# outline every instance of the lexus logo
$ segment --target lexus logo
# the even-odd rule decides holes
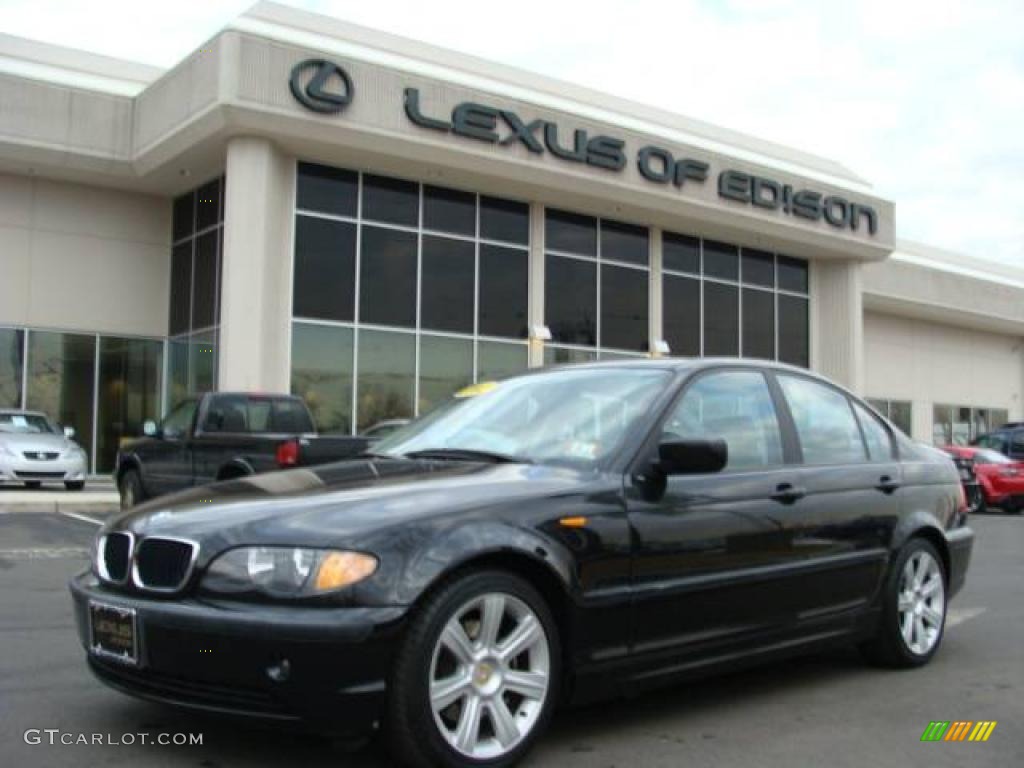
[[[350,77],[338,64],[322,59],[309,59],[298,63],[292,69],[290,79],[290,90],[297,101],[310,110],[325,114],[331,114],[339,112],[351,102],[354,91]],[[304,76],[309,71],[313,72],[312,77],[305,81]]]

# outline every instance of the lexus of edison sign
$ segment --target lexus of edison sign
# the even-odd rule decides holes
[[[475,102],[463,102],[454,106],[449,114],[428,114],[421,105],[419,89],[410,87],[404,90],[404,111],[409,120],[423,128],[501,146],[520,144],[533,154],[549,153],[564,161],[580,163],[614,172],[622,171],[628,161],[623,140],[612,136],[592,135],[580,127],[568,132],[552,121],[524,118],[514,112]],[[797,189],[769,178],[724,168],[717,175],[717,191],[722,198],[814,221],[823,220],[832,227],[859,232],[863,220],[869,235],[875,235],[877,228],[877,213],[872,206],[856,203],[838,195],[826,195],[810,189]],[[351,99],[354,88],[345,70],[335,63],[317,59],[302,61],[293,68],[289,85],[297,101],[307,108],[320,113],[338,113]],[[683,188],[687,183],[705,183],[710,175],[710,165],[702,160],[675,156],[669,149],[648,144],[637,151],[635,160],[639,173],[650,182]],[[331,91],[328,84],[332,75],[342,87],[338,92]],[[300,81],[307,71],[314,73],[304,84]]]

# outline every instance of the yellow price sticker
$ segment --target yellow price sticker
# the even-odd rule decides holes
[[[494,390],[499,386],[498,382],[492,381],[486,381],[471,385],[466,387],[456,392],[454,397],[460,399],[471,398],[486,394]]]

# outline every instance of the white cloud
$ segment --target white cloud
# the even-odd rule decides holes
[[[1024,173],[1024,9],[1020,0],[860,0],[856,3],[809,3],[798,0],[674,0],[562,2],[520,0],[516,3],[313,0],[291,4],[579,83],[830,157],[872,180],[881,194],[896,200],[898,235],[982,257],[1024,264],[1024,208],[1015,198]],[[4,31],[168,67],[248,7],[243,1],[153,3],[101,0],[85,3],[51,0],[4,0]]]

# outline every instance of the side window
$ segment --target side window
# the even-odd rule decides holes
[[[1017,432],[1012,438],[1011,448],[1010,449],[1015,455],[1024,453],[1024,432]]]
[[[197,400],[186,400],[181,403],[172,410],[164,420],[162,424],[162,430],[165,437],[173,438],[181,436],[187,432],[191,426],[197,405]]]
[[[866,450],[849,401],[845,395],[829,387],[809,379],[780,374],[778,378],[793,416],[805,463],[813,465],[842,464],[864,462],[867,458]]]
[[[667,441],[683,438],[724,439],[728,446],[728,462],[725,470],[747,469],[780,465],[784,462],[779,424],[767,382],[761,373],[754,371],[724,371],[703,375],[690,385],[664,425],[662,440]]]
[[[853,404],[867,444],[868,454],[872,461],[884,461],[891,460],[893,456],[893,446],[889,435],[878,419],[859,404],[855,402]]]

